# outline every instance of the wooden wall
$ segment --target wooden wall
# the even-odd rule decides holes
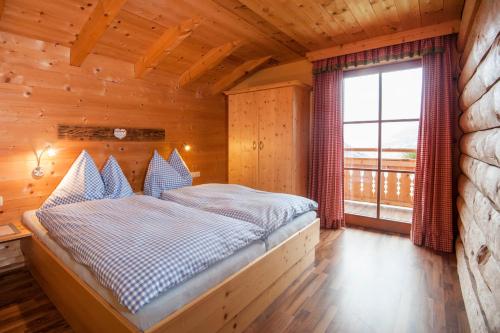
[[[461,30],[458,40],[458,47],[463,51],[460,59],[461,73],[459,78],[460,106],[462,113],[459,119],[459,125],[464,133],[460,142],[460,168],[462,173],[459,178],[457,206],[459,213],[459,236],[456,249],[460,282],[472,332],[500,332],[500,326],[500,101],[500,48],[499,43],[500,19],[500,1],[494,0],[477,1],[466,1]]]
[[[19,36],[0,31],[0,194],[5,201],[0,213],[0,224],[18,221],[24,211],[38,207],[59,182],[82,149],[87,149],[100,168],[111,153],[116,157],[134,189],[141,190],[147,165],[154,149],[158,149],[165,156],[175,147],[180,149],[185,142],[193,146],[192,152],[181,152],[191,170],[202,172],[195,182],[225,182],[227,178],[227,140],[225,100],[223,96],[207,97],[200,96],[195,86],[190,90],[178,89],[175,84],[178,77],[156,69],[141,80],[133,78],[133,64],[97,55],[90,55],[81,67],[69,66],[69,51],[67,47]],[[56,130],[59,123],[119,127],[166,128],[166,142],[81,142],[57,140]],[[34,150],[43,148],[48,142],[58,151],[55,157],[45,157],[42,162],[47,174],[41,179],[32,178],[31,173],[36,164]]]

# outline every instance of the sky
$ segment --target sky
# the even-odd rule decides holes
[[[422,72],[420,67],[392,72],[382,73],[382,120],[419,118],[420,112],[421,88],[422,82],[421,78]],[[378,73],[362,76],[352,77],[344,79],[344,121],[362,121],[378,119]],[[382,148],[416,148],[418,128],[418,122],[408,122],[386,123],[382,125]],[[378,148],[378,123],[372,124],[344,124],[344,147],[361,147]],[[358,157],[376,155],[376,153],[357,153],[353,154]],[[391,154],[391,158],[398,155]]]

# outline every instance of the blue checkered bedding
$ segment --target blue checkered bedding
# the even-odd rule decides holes
[[[56,242],[67,249],[77,262],[87,265],[102,284],[113,291],[121,304],[125,306],[133,313],[162,293],[186,280],[255,241],[263,238],[264,230],[252,224],[150,197],[139,195],[135,195],[124,198],[96,200],[58,206],[36,212],[39,220]]]
[[[309,199],[302,197],[288,194],[267,192],[252,189],[244,186],[231,184],[206,184],[175,189],[162,192],[161,198],[164,200],[173,201],[180,204],[252,223],[266,230],[266,237],[276,229],[286,224],[301,214],[317,209],[317,203]]]

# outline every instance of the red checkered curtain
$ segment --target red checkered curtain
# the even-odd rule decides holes
[[[322,227],[333,229],[345,227],[344,211],[343,174],[343,123],[342,96],[343,74],[342,70],[332,70],[314,75],[314,110],[312,128],[312,163],[310,172],[309,193],[310,197],[318,202],[319,206],[318,212]]]
[[[310,173],[309,193],[311,198],[319,202],[319,214],[324,228],[337,228],[345,225],[343,199],[343,143],[342,70],[359,66],[422,57],[423,61],[424,82],[417,157],[412,238],[415,244],[427,246],[442,251],[451,251],[453,245],[452,202],[452,165],[453,105],[451,48],[455,43],[455,35],[449,35],[398,44],[321,60],[313,62],[314,86],[314,109],[312,151],[312,165]]]
[[[455,38],[451,35],[433,40],[439,44],[439,52],[424,54],[422,58],[423,76],[422,102],[417,151],[413,216],[411,238],[416,245],[428,247],[438,251],[452,252],[454,235],[453,230],[453,213],[452,209],[453,199],[452,189],[453,185],[453,150],[454,108],[453,68],[452,57]]]

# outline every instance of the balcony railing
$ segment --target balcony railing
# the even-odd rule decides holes
[[[381,170],[380,175],[381,179],[380,204],[387,205],[412,208],[414,193],[415,149],[397,148],[399,149],[390,148],[392,149],[382,149],[382,153]],[[346,154],[344,162],[346,170],[344,175],[345,199],[348,200],[372,203],[377,203],[377,187],[379,186],[377,170],[378,164],[378,159],[370,157],[350,157]],[[377,148],[346,148],[344,152],[377,152]],[[385,153],[390,153],[393,155],[407,155],[403,157],[397,157],[383,158],[389,154]]]

